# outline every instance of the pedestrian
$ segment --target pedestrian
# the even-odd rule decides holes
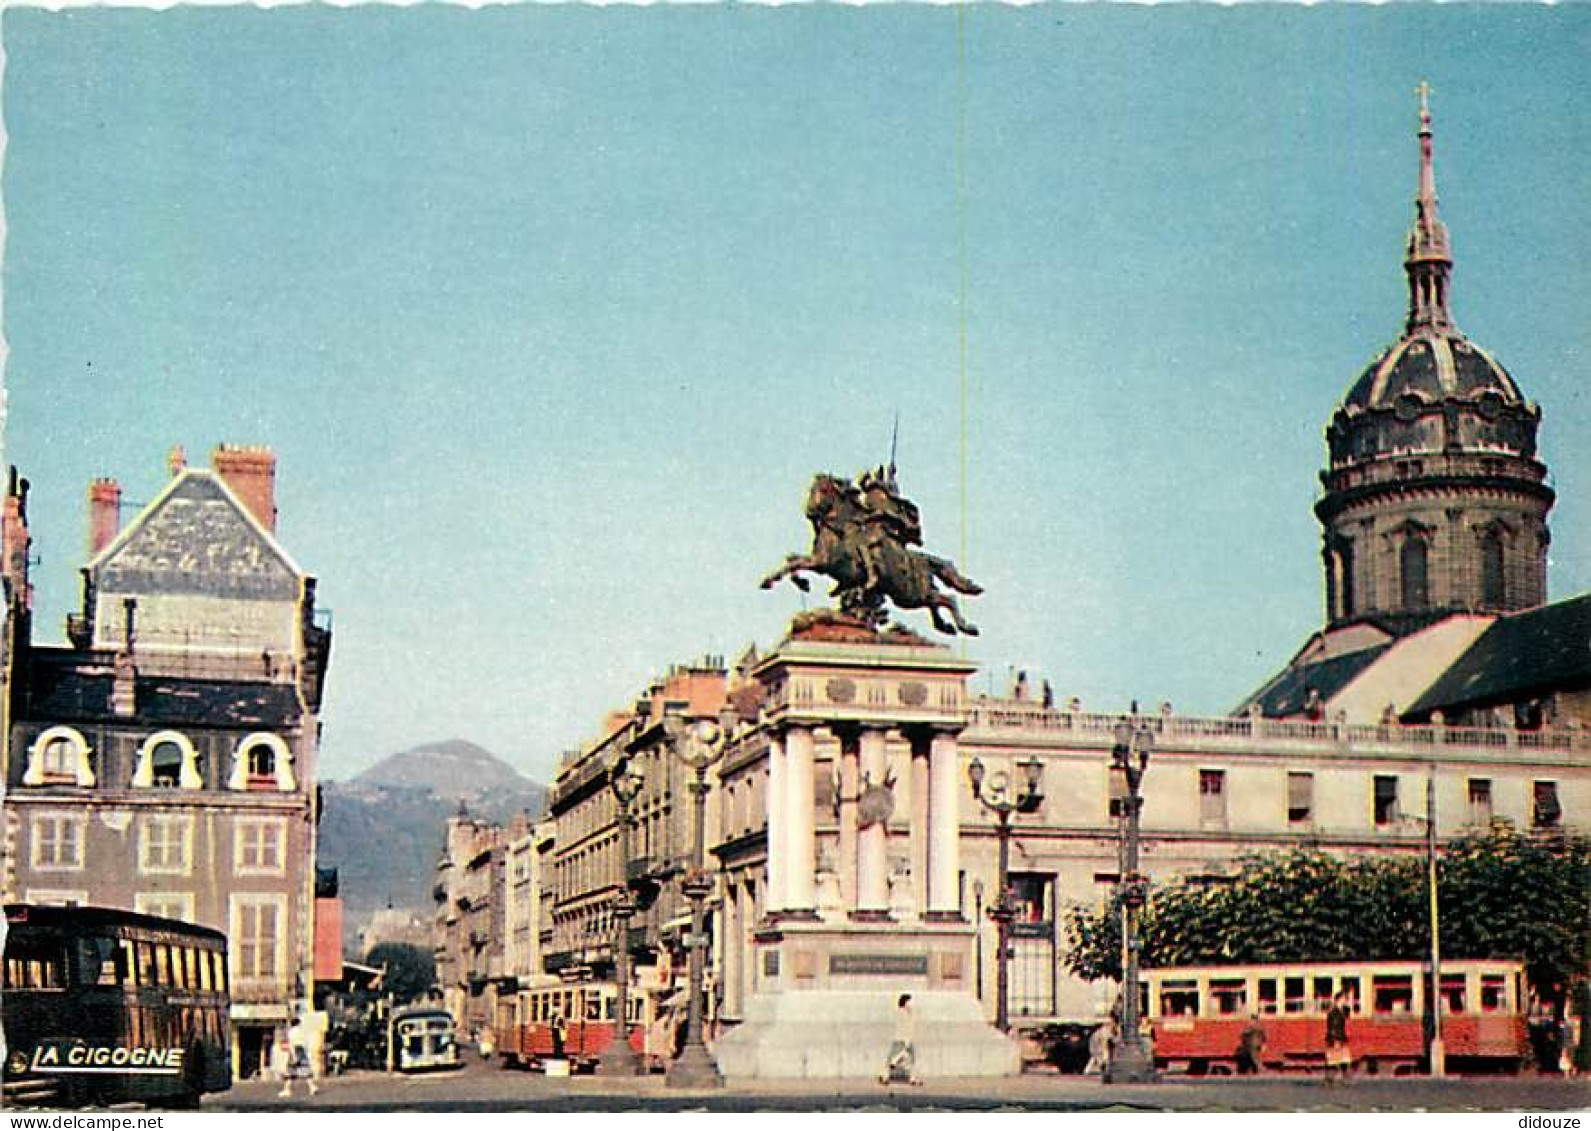
[[[493,1030],[488,1026],[483,1026],[477,1033],[477,1044],[479,1056],[483,1062],[491,1062],[495,1049]]]
[[[1089,1057],[1084,1074],[1101,1075],[1108,1064],[1115,1037],[1115,1026],[1113,1018],[1108,1017],[1089,1035],[1088,1046]]]
[[[922,1082],[915,1071],[915,1019],[911,1004],[911,994],[901,994],[897,1001],[894,1036],[880,1080],[880,1084],[888,1084],[902,1077],[909,1085],[920,1086]]]
[[[1251,1016],[1241,1035],[1238,1053],[1238,1074],[1260,1074],[1264,1071],[1263,1052],[1266,1040],[1265,1030],[1256,1011]]]
[[[295,1015],[286,1034],[288,1053],[282,1088],[278,1094],[280,1098],[292,1099],[292,1085],[295,1080],[306,1081],[308,1096],[314,1096],[319,1090],[311,1064],[309,1045],[310,1035],[307,1031],[302,1016]]]
[[[1325,1062],[1326,1078],[1328,1082],[1336,1079],[1346,1083],[1351,1069],[1352,1059],[1347,1033],[1347,1023],[1349,1014],[1348,999],[1346,992],[1339,991],[1333,999],[1332,1005],[1326,1016],[1325,1049]]]

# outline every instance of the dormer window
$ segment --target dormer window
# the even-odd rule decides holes
[[[27,765],[22,781],[22,785],[65,785],[83,787],[95,786],[95,776],[92,766],[91,751],[83,735],[72,727],[56,726],[41,732],[29,748]]]
[[[291,753],[286,743],[278,735],[267,733],[255,733],[244,738],[234,752],[232,769],[227,788],[234,790],[285,792],[296,788]]]
[[[204,787],[197,751],[187,736],[175,731],[162,731],[146,739],[139,750],[132,785],[136,788],[197,789]]]

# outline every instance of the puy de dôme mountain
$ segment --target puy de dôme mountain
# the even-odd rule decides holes
[[[547,788],[525,777],[501,759],[469,741],[452,739],[428,743],[391,755],[347,782],[325,782],[319,836],[318,864],[338,869],[345,924],[345,946],[373,912],[389,906],[431,913],[436,864],[442,848],[445,821],[463,805],[471,815],[506,824],[517,811],[541,815]]]

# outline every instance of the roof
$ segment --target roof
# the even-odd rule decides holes
[[[1381,644],[1369,648],[1323,659],[1290,665],[1259,690],[1248,697],[1236,713],[1244,713],[1256,703],[1265,717],[1286,717],[1304,714],[1311,692],[1318,692],[1321,703],[1327,702],[1384,654],[1392,645]]]
[[[140,725],[278,728],[297,724],[302,713],[294,685],[279,683],[188,679],[163,676],[138,676],[135,683],[136,720]],[[31,665],[26,698],[19,714],[20,719],[57,723],[125,721],[111,709],[114,676],[108,663],[71,664],[44,662]]]
[[[1405,719],[1424,717],[1437,710],[1449,711],[1518,701],[1557,690],[1591,687],[1591,592],[1565,601],[1499,617],[1404,714]]]

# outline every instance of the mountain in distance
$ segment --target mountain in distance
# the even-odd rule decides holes
[[[344,950],[354,952],[357,933],[374,912],[389,907],[414,910],[429,916],[434,906],[431,893],[447,818],[457,813],[461,802],[470,815],[505,825],[520,811],[537,817],[543,812],[547,790],[483,748],[466,740],[452,739],[421,745],[392,755],[346,782],[324,781],[318,850],[319,865],[338,869],[345,924]]]

